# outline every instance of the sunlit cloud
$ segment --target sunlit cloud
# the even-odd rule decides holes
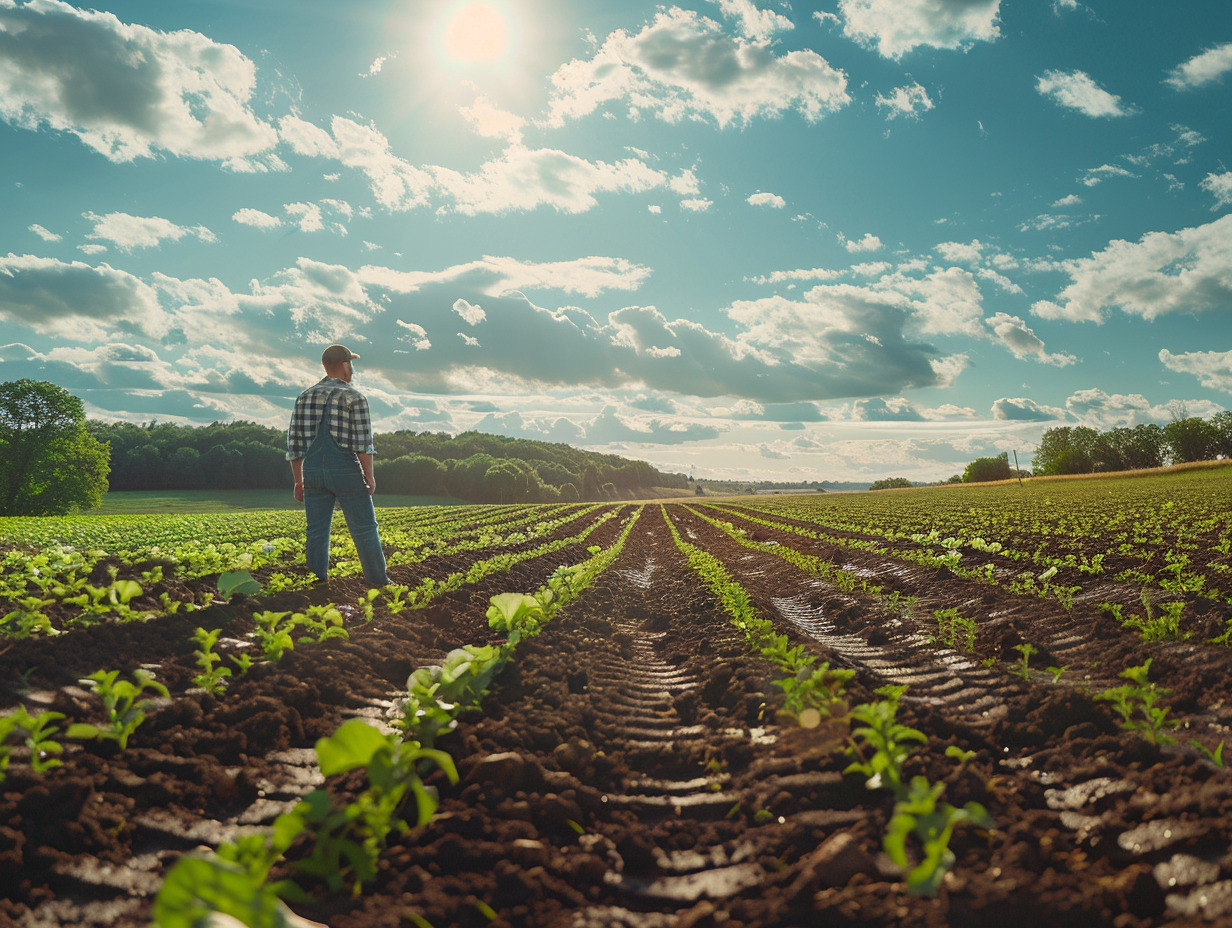
[[[1040,421],[1063,420],[1067,418],[1065,410],[1055,407],[1040,404],[1030,398],[1001,398],[995,401],[991,409],[991,414],[994,419],[1016,421]]]
[[[576,59],[560,67],[552,76],[552,93],[546,125],[557,126],[588,115],[609,104],[623,102],[632,118],[647,112],[671,124],[685,119],[710,120],[722,127],[795,111],[811,122],[850,103],[845,75],[812,50],[797,50],[776,56],[767,44],[729,36],[720,24],[693,11],[672,7],[659,10],[653,21],[634,35],[621,29],[610,34],[591,59]]]
[[[243,208],[232,213],[232,220],[237,223],[268,231],[279,227],[283,224],[279,218],[254,208]]]
[[[1232,394],[1232,351],[1200,351],[1175,353],[1163,348],[1159,353],[1159,358],[1164,367],[1175,372],[1190,374],[1196,377],[1202,386]]]
[[[771,10],[758,7],[752,0],[710,0],[719,5],[722,15],[739,23],[741,33],[747,38],[757,41],[766,41],[778,32],[792,30],[795,26],[790,19]]]
[[[1036,301],[1031,312],[1040,318],[1103,323],[1112,309],[1149,320],[1175,312],[1200,312],[1225,310],[1232,298],[1232,251],[1227,246],[1232,237],[1232,214],[1205,225],[1182,229],[1174,233],[1149,232],[1136,242],[1116,240],[1090,257],[1062,262],[1072,281],[1053,301]]]
[[[840,0],[838,8],[844,23],[845,34],[866,46],[875,48],[882,57],[898,59],[920,46],[952,50],[969,48],[978,42],[993,41],[1000,37],[999,18],[1000,0]]]
[[[985,321],[995,338],[1013,353],[1016,358],[1037,360],[1042,363],[1060,367],[1071,365],[1078,360],[1074,355],[1064,352],[1050,353],[1045,350],[1045,344],[1021,318],[1003,312],[999,312]]]
[[[32,232],[44,241],[54,243],[62,240],[62,236],[47,229],[41,225],[37,224],[32,224],[28,227],[28,231]]]
[[[218,238],[205,226],[183,227],[161,217],[141,217],[121,212],[115,212],[100,216],[89,211],[82,216],[94,224],[93,230],[85,235],[90,239],[106,242],[124,251],[130,252],[135,249],[158,247],[163,240],[177,241],[188,235],[206,243],[214,243]]]
[[[495,296],[511,291],[536,290],[553,290],[590,297],[612,290],[636,290],[651,275],[651,268],[624,259],[596,256],[556,262],[529,262],[507,257],[485,256],[479,259],[436,271],[405,272],[377,266],[363,266],[356,274],[364,286],[378,286],[391,292],[410,293],[434,284],[455,283]]]
[[[1128,427],[1148,423],[1165,423],[1171,420],[1178,406],[1184,406],[1188,415],[1208,417],[1222,410],[1220,406],[1205,400],[1185,400],[1154,404],[1141,394],[1110,394],[1099,388],[1089,388],[1074,392],[1065,401],[1067,413],[1080,423],[1103,431],[1116,427]]]
[[[1197,88],[1218,80],[1225,74],[1232,70],[1232,41],[1208,49],[1177,66],[1169,75],[1165,82],[1177,90],[1187,90]]]
[[[853,240],[848,240],[840,236],[840,240],[848,252],[853,253],[859,253],[877,251],[884,247],[880,238],[870,233],[866,232],[861,239]]]
[[[877,94],[875,102],[878,107],[886,110],[886,119],[900,118],[919,119],[921,114],[934,108],[934,103],[923,86],[916,82],[911,84],[896,88],[887,95]]]
[[[255,89],[255,65],[233,46],[219,43],[188,29],[167,33],[121,21],[111,13],[79,9],[55,0],[34,0],[20,5],[10,0],[0,0],[0,118],[24,129],[46,128],[70,133],[110,161],[125,162],[165,153],[181,157],[216,160],[239,172],[270,168],[260,157],[278,141],[274,128],[253,114],[250,103]]]
[[[760,191],[749,196],[746,201],[751,205],[756,206],[766,206],[777,209],[785,208],[786,202],[784,198],[774,193]]]
[[[1232,171],[1219,174],[1208,174],[1200,184],[1201,188],[1213,196],[1216,202],[1216,209],[1232,205]]]
[[[1049,70],[1038,76],[1036,86],[1038,92],[1064,107],[1076,110],[1091,118],[1120,117],[1130,115],[1134,110],[1124,105],[1119,97],[1101,88],[1089,75],[1082,71],[1064,72],[1056,70]]]

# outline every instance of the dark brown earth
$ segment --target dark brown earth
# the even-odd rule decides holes
[[[317,901],[292,907],[305,918],[337,928],[411,925],[551,928],[753,926],[1176,926],[1232,923],[1232,778],[1186,741],[1215,746],[1228,731],[1231,652],[1205,644],[1143,644],[1099,611],[1096,602],[1138,592],[1103,589],[1072,608],[757,526],[756,535],[863,572],[919,601],[910,613],[859,593],[841,593],[768,552],[744,548],[679,504],[665,507],[686,539],[718,556],[776,627],[830,663],[856,670],[847,702],[868,702],[884,683],[908,685],[899,716],[930,739],[905,767],[946,785],[946,802],[983,804],[996,828],[960,828],[950,845],[958,860],[936,897],[912,896],[880,845],[894,800],[845,770],[848,722],[837,719],[810,730],[779,723],[772,665],[756,657],[676,549],[658,505],[646,507],[620,558],[536,638],[524,642],[477,712],[441,741],[462,774],[457,787],[435,774],[442,802],[433,822],[390,842],[376,882],[356,898],[298,879]],[[183,852],[227,841],[245,826],[267,824],[320,782],[312,746],[355,714],[379,717],[415,667],[439,661],[451,647],[492,640],[484,616],[490,595],[536,589],[556,567],[585,556],[567,548],[456,592],[424,610],[390,614],[378,603],[374,621],[362,625],[352,603],[367,587],[359,580],[335,581],[328,590],[234,601],[195,614],[74,630],[57,638],[0,643],[0,707],[52,708],[79,722],[97,718],[97,701],[75,682],[93,669],[153,667],[175,698],[148,718],[123,751],[93,742],[66,746],[63,766],[36,777],[17,751],[0,792],[0,926],[145,926],[163,874]],[[257,665],[218,698],[192,691],[192,629],[219,627],[233,652],[251,629],[253,610],[303,608],[310,600],[344,604],[351,638],[298,647],[275,665]],[[1148,659],[1182,728],[1177,745],[1160,747],[1120,728],[1108,706],[1091,695],[1117,683],[1119,671]],[[960,654],[927,642],[932,609],[952,606],[980,622],[975,654]],[[1025,640],[1041,650],[1031,666],[1065,665],[1059,681],[1037,670],[1025,681],[1008,666]],[[395,571],[400,584],[465,568],[470,555]],[[609,545],[621,528],[614,518],[588,541]],[[944,753],[951,744],[973,754],[962,764]],[[343,796],[355,783],[330,783]]]

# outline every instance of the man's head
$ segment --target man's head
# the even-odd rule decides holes
[[[321,361],[328,376],[343,380],[349,383],[352,378],[352,360],[360,357],[341,344],[333,344],[326,348],[322,355]]]

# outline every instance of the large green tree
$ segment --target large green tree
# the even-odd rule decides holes
[[[78,508],[97,507],[108,485],[109,447],[88,434],[82,401],[59,386],[48,382],[24,379],[0,384],[0,515],[61,515]]]
[[[986,482],[1010,479],[1013,475],[1011,471],[1008,459],[1008,452],[1004,452],[994,457],[977,458],[968,465],[962,478],[963,482]]]

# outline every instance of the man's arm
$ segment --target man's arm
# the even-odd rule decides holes
[[[374,494],[376,485],[373,468],[373,454],[367,453],[357,453],[366,484],[370,495]],[[299,491],[302,493],[302,486]]]
[[[304,492],[302,477],[302,470],[303,462],[302,458],[296,458],[291,460],[291,467],[293,472],[294,482],[294,497],[298,502],[303,502]]]

